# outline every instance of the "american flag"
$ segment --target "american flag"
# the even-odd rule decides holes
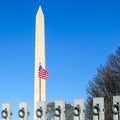
[[[47,79],[49,75],[50,74],[46,71],[48,70],[45,70],[40,64],[38,72],[38,77],[43,79]]]

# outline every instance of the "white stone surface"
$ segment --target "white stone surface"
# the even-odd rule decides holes
[[[113,103],[119,103],[120,105],[120,96],[113,96]]]

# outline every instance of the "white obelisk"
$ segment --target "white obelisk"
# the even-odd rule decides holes
[[[34,81],[34,120],[37,120],[36,115],[36,106],[38,101],[46,101],[46,80],[42,79],[41,80],[38,76],[38,71],[40,64],[41,64],[44,69],[45,67],[45,34],[44,30],[45,32],[44,27],[44,16],[41,8],[40,6],[36,15],[36,34],[35,38],[36,36],[35,41],[35,66]]]

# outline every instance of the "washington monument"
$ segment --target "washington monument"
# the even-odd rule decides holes
[[[41,8],[40,6],[36,15],[36,24],[35,39],[35,63],[34,78],[34,120],[37,120],[35,113],[36,109],[36,105],[38,101],[46,101],[46,80],[44,79],[39,79],[38,74],[38,70],[40,65],[42,65],[45,69],[45,34],[44,30],[45,32],[44,27],[44,16]]]

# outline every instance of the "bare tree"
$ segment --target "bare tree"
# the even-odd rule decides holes
[[[87,120],[92,120],[92,102],[93,104],[92,99],[94,97],[104,97],[105,101],[105,120],[112,120],[112,102],[113,102],[112,100],[113,96],[118,95],[120,95],[120,47],[118,47],[117,52],[116,50],[115,54],[111,54],[108,59],[107,63],[103,66],[101,65],[97,70],[97,75],[90,81],[89,81],[87,89],[87,95],[88,95],[87,99],[86,108],[87,114],[86,116]]]

